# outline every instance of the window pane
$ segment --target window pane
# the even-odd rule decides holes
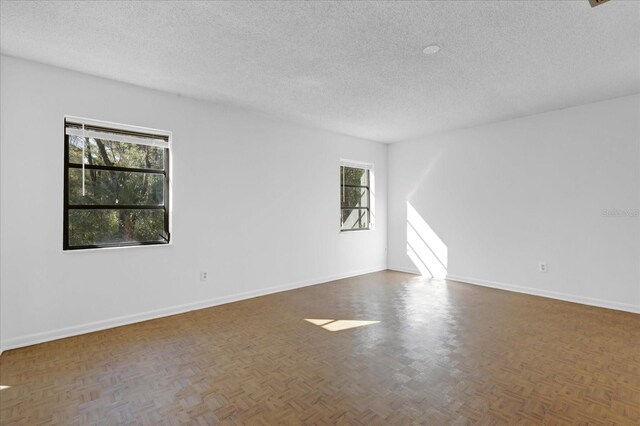
[[[368,207],[369,198],[368,193],[369,190],[366,188],[342,187],[341,207]]]
[[[368,186],[368,170],[366,169],[356,168],[341,166],[341,185],[345,184],[350,185],[357,185]]]
[[[82,196],[82,169],[69,168],[69,205],[79,205],[83,204],[90,205],[118,204],[129,205],[160,205],[164,203],[164,176],[159,174],[131,172],[123,172],[85,169],[85,197]]]
[[[85,153],[84,157],[85,164],[152,169],[164,169],[164,149],[151,146],[132,144],[92,138],[86,138]],[[75,164],[82,164],[82,154],[83,138],[74,136],[69,136],[69,162]]]
[[[83,164],[82,157],[82,139],[74,136],[69,136],[69,163],[79,164]]]
[[[164,210],[160,209],[156,210],[85,210],[69,209],[69,246],[96,245],[135,242],[160,242],[165,241],[162,235],[166,236],[164,230]]]
[[[341,225],[343,230],[362,229],[369,229],[369,214],[368,210],[364,209],[342,209],[341,212],[341,216],[342,221]]]

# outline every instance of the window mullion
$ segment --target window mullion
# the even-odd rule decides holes
[[[93,165],[86,164],[88,165],[84,165],[85,169],[93,170],[108,171],[131,172],[139,173],[158,174],[166,175],[166,170],[158,169],[136,168],[131,167],[115,166]],[[70,168],[83,168],[82,164],[69,163],[68,166]]]

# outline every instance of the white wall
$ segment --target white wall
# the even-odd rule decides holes
[[[391,145],[389,149],[389,267],[402,270],[416,270],[407,253],[407,201],[411,204],[448,247],[448,277],[469,282],[633,311],[640,311],[640,218],[635,215],[640,206],[640,96],[636,95],[603,102],[585,105]],[[603,209],[632,209],[632,217],[603,217]],[[546,274],[538,272],[539,261],[547,261],[549,270]]]
[[[229,106],[211,104],[8,57],[1,56],[1,292],[0,333],[2,349],[14,347],[155,316],[385,268],[386,264],[386,145],[307,128]],[[66,114],[173,131],[173,245],[106,250],[62,252],[63,118]],[[339,162],[341,158],[374,163],[376,176],[377,221],[375,230],[339,234]],[[199,269],[209,270],[209,283],[199,282]]]
[[[124,323],[385,268],[387,235],[387,146],[292,124],[239,108],[202,102],[3,56],[0,71],[0,211],[1,215],[0,276],[0,346],[5,349]],[[640,217],[602,217],[602,209],[640,209],[640,99],[637,95],[390,145],[389,150],[389,267],[416,270],[406,253],[407,201],[414,207],[448,247],[448,275],[460,280],[640,312]],[[63,115],[68,114],[173,131],[173,245],[75,252],[62,252]],[[375,231],[340,234],[338,228],[340,158],[375,163],[377,222]],[[198,270],[208,269],[211,281],[202,284],[198,279]],[[539,261],[549,262],[547,275],[537,271]]]

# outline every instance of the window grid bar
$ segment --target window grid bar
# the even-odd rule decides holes
[[[346,184],[342,184],[342,187],[351,188],[364,188],[369,189],[369,186],[367,185],[362,185]]]
[[[100,170],[109,171],[132,172],[143,173],[156,174],[160,174],[164,175],[166,174],[165,170],[158,169],[136,168],[129,167],[115,166],[93,165],[85,164],[84,168],[88,170]],[[74,163],[69,163],[68,166],[70,168],[77,168],[81,169],[83,165]]]
[[[126,205],[122,204],[108,205],[104,204],[102,205],[68,205],[68,209],[79,210],[156,210],[165,209],[164,204],[158,205]]]

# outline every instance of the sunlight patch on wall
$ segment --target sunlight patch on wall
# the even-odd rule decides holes
[[[448,251],[447,247],[444,243],[411,204],[407,201],[407,254],[422,275],[440,279],[445,278],[447,273],[448,255]]]
[[[309,322],[315,325],[320,326],[326,330],[334,332],[339,331],[356,328],[373,324],[379,323],[380,321],[351,320],[318,319],[305,319],[305,321]]]

